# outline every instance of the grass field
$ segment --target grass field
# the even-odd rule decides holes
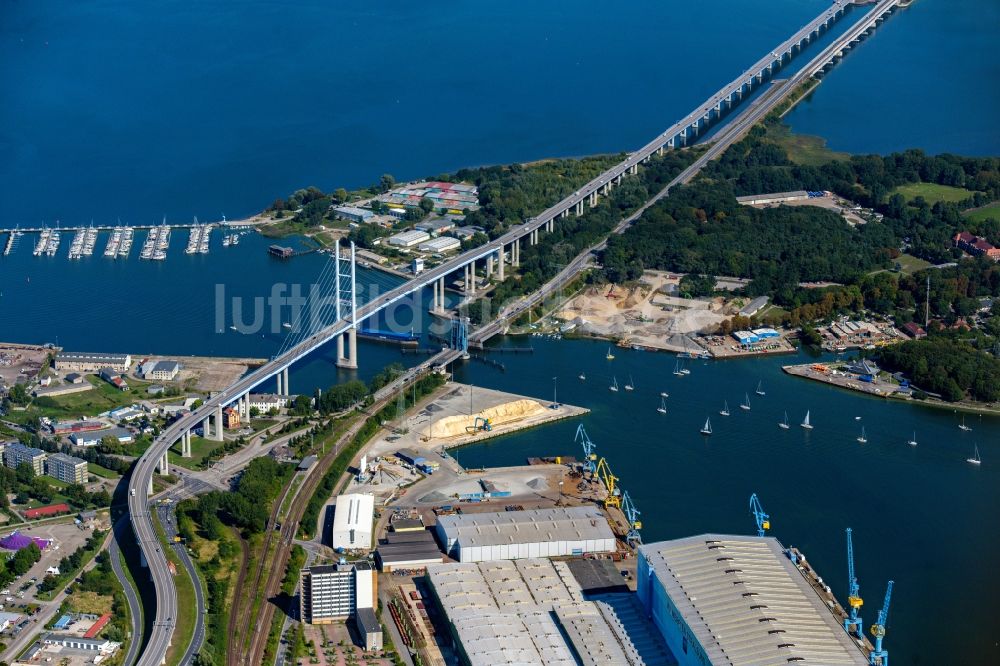
[[[964,212],[964,217],[972,221],[981,222],[991,218],[996,220],[1000,220],[1000,202],[994,202],[977,209]]]
[[[969,190],[932,183],[913,183],[897,187],[891,194],[899,193],[903,195],[909,203],[919,196],[932,205],[940,201],[947,202],[958,202],[968,198],[973,194]]]
[[[132,388],[130,391],[121,391],[93,375],[88,375],[84,379],[94,386],[93,390],[68,395],[36,399],[33,405],[41,415],[59,419],[66,418],[79,418],[83,416],[91,416],[120,407],[133,404],[136,400],[146,398],[145,384],[137,384],[130,378],[129,383]]]
[[[117,479],[121,477],[119,473],[104,467],[95,463],[88,463],[88,471],[100,477],[111,479]]]
[[[787,125],[782,124],[767,127],[767,136],[784,149],[793,162],[804,165],[815,166],[836,160],[847,160],[851,154],[831,150],[826,144],[826,140],[820,137],[793,133]]]
[[[205,439],[203,437],[191,436],[191,458],[183,458],[180,454],[180,442],[176,443],[169,451],[169,462],[190,469],[200,469],[201,462],[215,450],[223,445],[223,442]]]
[[[932,264],[924,260],[908,254],[902,254],[895,260],[900,264],[902,273],[911,274],[930,267]]]

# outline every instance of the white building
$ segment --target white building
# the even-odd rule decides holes
[[[366,560],[352,563],[315,566],[300,570],[300,616],[304,622],[312,624],[324,624],[354,616],[359,608],[375,608],[375,571]]]
[[[73,371],[91,373],[99,372],[102,368],[110,368],[119,373],[127,373],[131,364],[131,356],[127,354],[108,354],[62,352],[56,355],[54,366],[57,371]]]
[[[334,549],[357,550],[370,550],[372,543],[372,529],[374,518],[374,496],[370,494],[346,494],[338,496],[336,501],[332,531],[331,544]]]
[[[115,652],[120,645],[119,643],[99,638],[84,638],[68,634],[47,633],[42,639],[42,643],[46,645],[50,645],[85,651],[96,652],[102,655],[107,655]]]
[[[373,211],[352,206],[336,206],[331,209],[337,218],[347,220],[352,222],[361,223],[367,222],[370,218],[374,217]]]
[[[603,514],[596,507],[582,506],[509,512],[483,513],[439,516],[436,529],[439,540],[445,547],[446,553],[461,562],[473,562],[527,558],[552,557],[616,551],[615,537]]]
[[[637,591],[642,603],[682,666],[774,664],[793,662],[831,666],[863,666],[868,660],[814,589],[774,538],[718,535],[708,534],[640,546],[637,570]]]
[[[177,361],[167,360],[147,360],[139,366],[137,374],[144,379],[159,381],[171,381],[176,377],[182,367]]]
[[[250,393],[247,400],[248,409],[256,408],[261,414],[266,414],[272,409],[280,409],[286,406],[288,401],[286,397],[273,394],[256,394]]]
[[[441,236],[422,243],[417,247],[421,252],[440,253],[455,251],[461,248],[461,242],[456,238],[445,236]]]
[[[389,245],[396,247],[409,248],[416,246],[430,239],[429,235],[422,231],[411,230],[399,233],[389,237],[387,241]]]

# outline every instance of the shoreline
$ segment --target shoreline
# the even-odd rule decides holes
[[[942,409],[950,409],[954,412],[1000,416],[1000,407],[970,404],[966,402],[951,403],[937,398],[929,397],[925,399],[898,396],[893,393],[885,393],[877,392],[878,384],[863,384],[871,387],[875,390],[868,390],[856,384],[861,380],[845,378],[842,382],[835,381],[833,377],[819,375],[808,371],[814,363],[794,365],[782,366],[782,371],[787,375],[823,384],[854,393],[859,393],[874,398],[880,398],[884,400]]]

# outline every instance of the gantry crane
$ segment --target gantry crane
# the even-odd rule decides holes
[[[629,526],[629,531],[626,536],[626,540],[630,543],[642,543],[640,532],[643,523],[638,518],[641,512],[637,510],[627,491],[622,492],[622,509],[627,519]]]
[[[882,648],[882,642],[886,632],[886,624],[894,581],[888,581],[887,588],[882,609],[879,611],[877,621],[871,628],[871,632],[875,639],[875,648],[870,654],[870,664],[873,666],[888,666],[888,652]]]
[[[750,497],[750,512],[754,517],[757,529],[757,534],[759,538],[765,536],[766,530],[770,529],[769,515],[765,513],[759,500],[755,492]]]
[[[852,528],[846,528],[847,547],[849,590],[848,603],[850,607],[849,617],[844,620],[844,629],[851,634],[853,629],[859,636],[863,635],[863,624],[859,614],[859,610],[863,604],[863,600],[859,595],[859,585],[855,575],[854,558],[852,540]]]
[[[595,474],[599,477],[606,487],[608,491],[608,495],[604,501],[604,508],[615,507],[621,508],[620,490],[616,485],[618,478],[611,471],[606,459],[602,457],[597,464]]]
[[[584,460],[582,468],[582,472],[586,473],[589,472],[593,475],[596,471],[595,461],[597,457],[593,452],[596,446],[590,439],[581,423],[578,427],[574,440],[581,443],[584,453]]]

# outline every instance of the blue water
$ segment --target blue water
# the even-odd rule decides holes
[[[614,361],[605,361],[606,342],[517,338],[496,343],[534,346],[533,356],[503,355],[504,374],[477,362],[457,369],[458,380],[551,400],[554,375],[560,400],[593,410],[585,416],[456,450],[455,457],[467,467],[518,465],[531,455],[583,455],[572,439],[580,422],[642,512],[643,538],[648,542],[710,532],[752,534],[755,528],[747,507],[750,494],[757,491],[771,517],[771,536],[800,548],[845,604],[847,582],[844,528],[854,527],[857,575],[860,582],[866,631],[880,609],[887,579],[896,580],[886,642],[893,664],[1000,664],[1000,615],[995,611],[1000,583],[988,570],[1000,550],[1000,417],[967,417],[973,432],[959,431],[959,417],[950,410],[884,401],[783,374],[781,365],[811,361],[806,354],[736,361],[693,361],[687,378],[674,376],[674,355],[618,350]],[[636,391],[612,393],[606,388],[615,376],[621,385],[632,376]],[[965,462],[977,443],[984,463],[979,468]],[[669,392],[666,416],[657,412],[660,390]],[[709,439],[698,434],[708,416],[715,432]],[[812,432],[797,426],[810,409]],[[786,410],[792,427],[786,431],[777,428]],[[737,407],[748,393],[752,409],[747,413]],[[865,426],[868,444],[855,441]],[[718,415],[727,400],[731,417]],[[915,430],[918,447],[906,445]],[[767,396],[754,394],[759,380]]]
[[[859,153],[885,153],[917,146],[930,153],[948,152],[967,155],[991,156],[1000,154],[1000,121],[996,110],[1000,107],[1000,62],[994,54],[1000,39],[1000,4],[994,0],[917,0],[908,8],[896,14],[825,76],[822,85],[785,118],[795,131],[825,137],[833,149]]]
[[[0,11],[0,88],[7,92],[0,107],[0,194],[2,223],[153,220],[234,217],[259,210],[275,198],[310,183],[324,188],[365,185],[388,171],[400,177],[421,177],[464,166],[633,149],[658,133],[820,11],[828,0],[722,0],[694,5],[684,0],[608,5],[595,0],[486,3],[253,2],[143,3],[108,0],[85,3],[60,1],[4,2]],[[795,128],[830,137],[834,146],[857,150],[887,150],[915,146],[980,154],[1000,152],[995,120],[997,67],[989,46],[1000,41],[995,0],[918,0],[913,9],[892,18],[871,40],[845,61],[791,119]]]

